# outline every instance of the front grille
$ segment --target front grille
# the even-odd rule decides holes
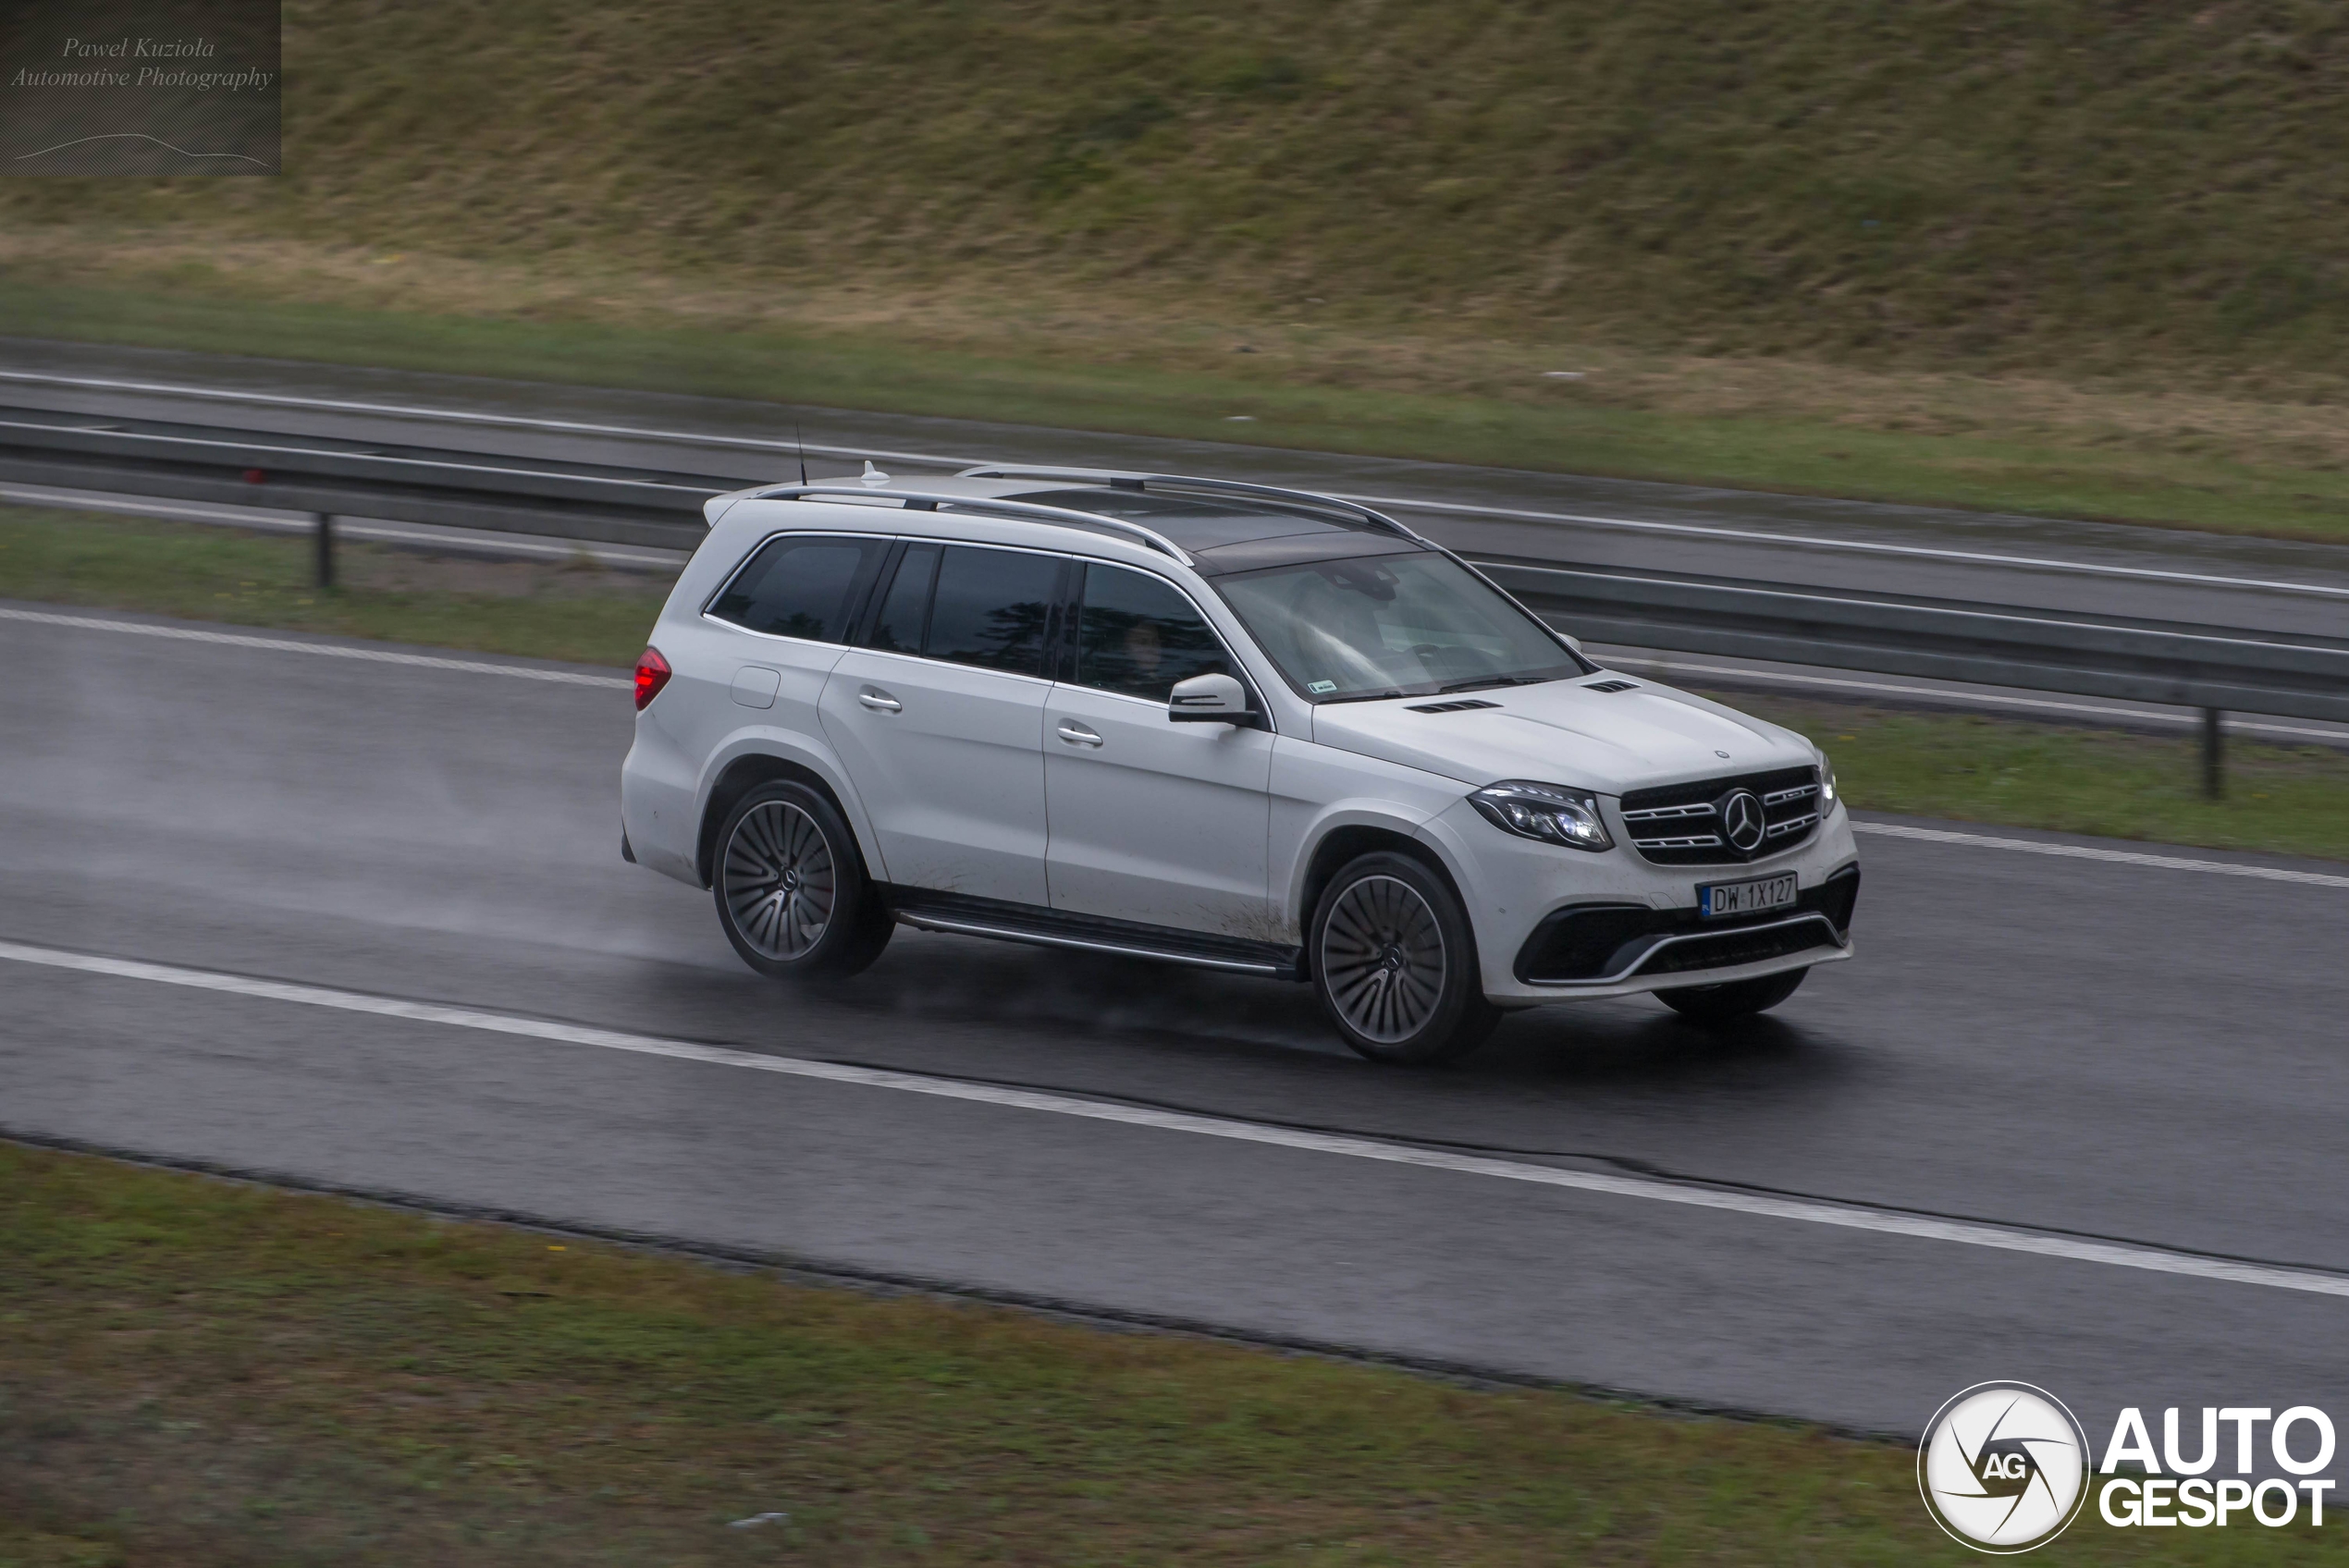
[[[1832,944],[1849,933],[1859,888],[1859,867],[1851,865],[1801,894],[1794,906],[1726,922],[1704,922],[1692,908],[1663,910],[1636,905],[1581,905],[1557,911],[1541,923],[1520,949],[1515,966],[1516,978],[1526,983],[1590,983],[1638,974],[1681,973],[1746,963]],[[1824,916],[1833,932],[1823,927],[1814,916]]]
[[[1621,798],[1621,811],[1634,848],[1649,862],[1666,864],[1736,864],[1773,854],[1805,841],[1818,827],[1819,780],[1816,767],[1803,766],[1630,791]],[[1722,818],[1723,802],[1740,789],[1752,791],[1761,803],[1763,839],[1751,849],[1741,851],[1728,840]]]

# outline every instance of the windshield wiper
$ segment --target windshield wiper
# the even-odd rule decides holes
[[[1337,704],[1401,698],[1408,694],[1399,690],[1389,689],[1385,691],[1322,698],[1320,705],[1330,705]]]
[[[1547,682],[1556,678],[1533,676],[1496,676],[1452,683],[1438,688],[1439,694],[1487,688]]]

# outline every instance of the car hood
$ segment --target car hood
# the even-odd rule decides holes
[[[1475,788],[1512,778],[1574,786],[1604,793],[1813,763],[1814,751],[1801,736],[1693,694],[1640,680],[1628,691],[1599,692],[1593,685],[1628,677],[1605,675],[1532,686],[1316,706],[1314,741],[1457,779]],[[1494,706],[1438,713],[1415,711],[1428,704],[1470,700],[1491,703]]]

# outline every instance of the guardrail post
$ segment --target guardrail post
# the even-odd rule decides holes
[[[2206,797],[2214,800],[2223,797],[2223,734],[2221,711],[2215,708],[2204,708],[2203,712],[2202,741],[2203,786]]]
[[[333,588],[335,577],[333,518],[328,512],[314,513],[314,545],[315,585],[322,590]]]

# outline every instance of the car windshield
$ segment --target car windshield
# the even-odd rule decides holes
[[[1313,562],[1216,580],[1216,586],[1290,683],[1317,703],[1414,695],[1575,677],[1588,671],[1553,635],[1459,564],[1439,554],[1422,553]]]

